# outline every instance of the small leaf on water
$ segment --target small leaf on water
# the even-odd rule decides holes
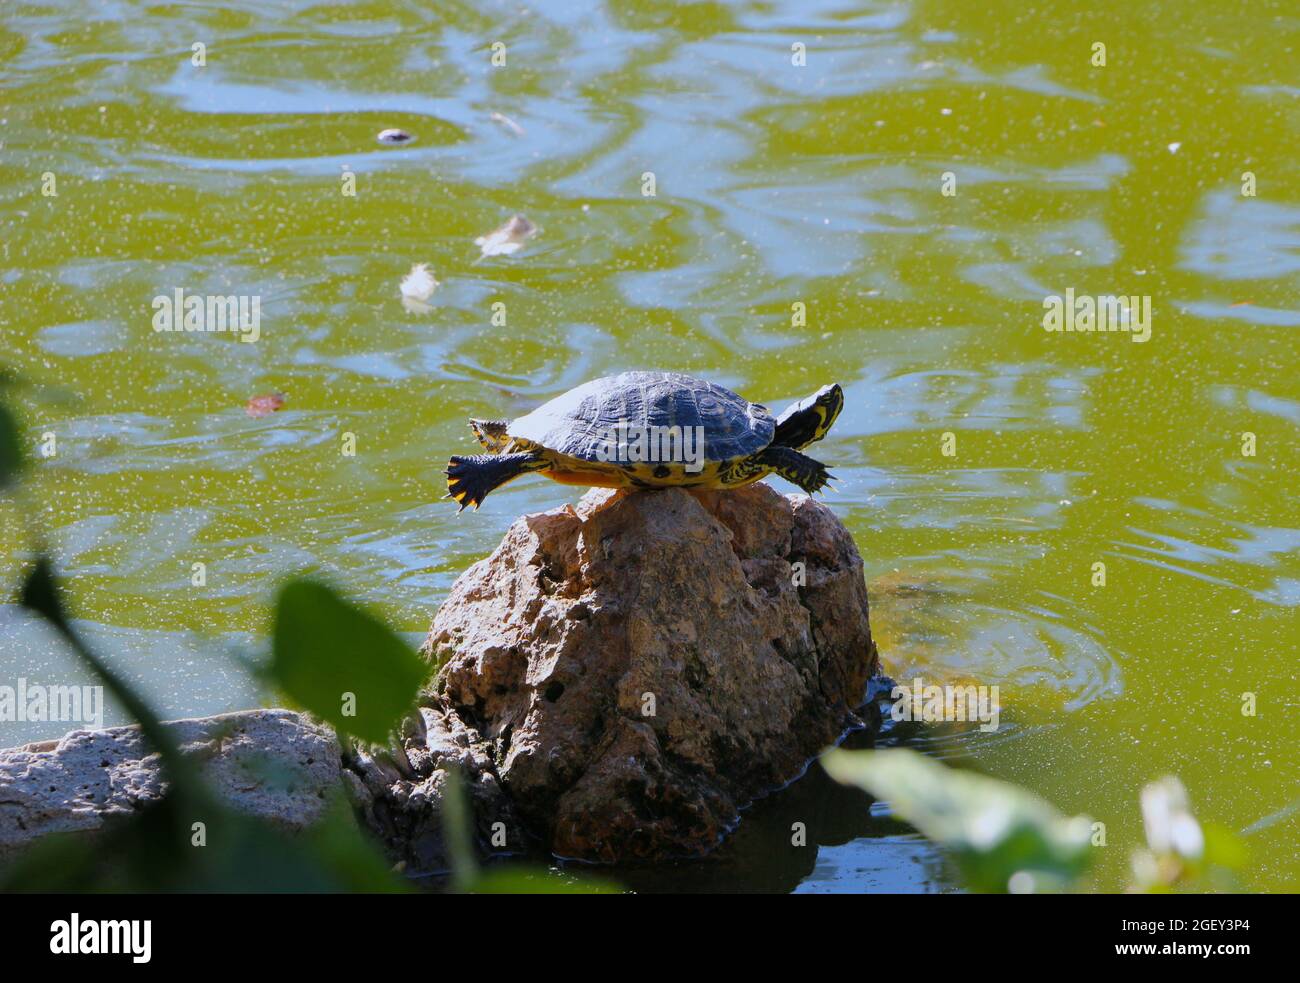
[[[428,672],[428,666],[383,622],[345,600],[329,586],[312,580],[293,580],[279,594],[275,614],[271,676],[286,695],[339,731],[375,743],[383,742],[415,703],[418,691]]]
[[[821,759],[823,767],[836,781],[861,788],[873,796],[888,802],[894,814],[952,853],[970,886],[975,890],[1000,893],[1008,891],[1013,875],[1024,872],[1037,877],[1017,882],[1063,885],[1079,877],[1091,859],[1090,822],[1084,817],[1066,818],[1049,804],[1017,786],[985,776],[949,768],[917,752],[905,749],[851,752],[836,749],[826,752]]]
[[[482,256],[511,255],[518,251],[529,238],[536,233],[537,229],[533,223],[521,215],[514,215],[500,227],[485,235],[475,239],[475,244],[481,247]]]
[[[265,417],[279,410],[285,405],[287,397],[284,393],[272,393],[252,397],[248,402],[245,409],[248,416],[254,418]]]

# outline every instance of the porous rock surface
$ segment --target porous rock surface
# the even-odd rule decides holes
[[[96,730],[75,730],[58,739],[0,751],[0,861],[8,860],[38,840],[55,833],[96,834],[113,818],[133,815],[163,794],[158,755],[147,748],[137,725]],[[340,748],[332,732],[287,709],[262,709],[166,723],[184,754],[201,760],[203,773],[219,798],[237,810],[292,831],[302,830],[322,818],[331,797],[342,787]]]
[[[609,861],[707,853],[735,825],[745,804],[797,778],[814,755],[861,721],[855,715],[877,666],[861,559],[847,529],[825,505],[804,496],[783,496],[765,483],[723,492],[592,490],[577,504],[517,519],[494,552],[462,574],[435,618],[423,651],[441,664],[416,736],[404,744],[417,774],[457,757],[487,812],[509,809],[542,844],[560,856]],[[411,793],[410,781],[389,786]]]

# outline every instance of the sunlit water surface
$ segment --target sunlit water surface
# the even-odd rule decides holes
[[[712,378],[776,409],[836,379],[849,394],[843,417],[817,452],[842,479],[830,503],[853,531],[866,563],[875,633],[894,677],[998,684],[1004,711],[997,732],[948,727],[905,739],[940,756],[1028,786],[1063,809],[1106,822],[1092,885],[1119,890],[1142,835],[1137,796],[1143,783],[1170,771],[1184,778],[1201,819],[1252,831],[1251,889],[1296,886],[1300,816],[1263,823],[1297,797],[1300,393],[1300,92],[1295,71],[1300,18],[1283,3],[1093,3],[1059,3],[815,0],[722,4],[552,2],[539,4],[7,2],[0,13],[0,358],[48,390],[20,397],[35,470],[28,492],[88,632],[170,716],[213,713],[262,701],[231,655],[262,635],[274,586],[292,572],[323,571],[417,639],[459,571],[494,547],[514,516],[574,500],[580,492],[530,477],[460,518],[440,497],[444,458],[471,449],[467,416],[513,417],[584,380],[631,367],[669,367]],[[835,787],[818,770],[753,810],[731,846],[710,861],[624,875],[641,889],[954,890],[951,868],[882,805]],[[154,333],[150,300],[176,290],[262,297],[262,338]],[[1152,296],[1152,337],[1047,334],[1041,327],[1043,297],[1066,291]],[[83,677],[50,637],[10,611],[0,639],[0,681],[72,682]],[[480,261],[472,240],[519,211],[542,229],[519,255]],[[414,262],[427,262],[442,284],[425,315],[403,309],[397,285]],[[13,584],[24,560],[19,513],[5,506],[3,574]],[[56,735],[63,724],[0,723],[0,746]],[[245,401],[273,390],[288,394],[282,412],[250,420]],[[387,126],[416,135],[401,148],[375,141]],[[808,824],[810,846],[788,846],[794,821]],[[1108,44],[1107,67],[1089,64],[1094,40]],[[490,67],[491,42],[506,44],[507,66]],[[1258,197],[1241,196],[1242,172],[1256,174]],[[340,194],[345,170],[356,174],[356,198]],[[807,65],[791,65],[792,43],[807,44]],[[206,564],[207,586],[191,587],[193,563]],[[190,63],[193,43],[207,44],[207,66]],[[44,173],[56,175],[58,197],[41,195]],[[957,195],[940,194],[943,172],[956,175]],[[36,453],[52,432],[56,456]]]

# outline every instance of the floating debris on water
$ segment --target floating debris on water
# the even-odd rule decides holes
[[[397,145],[411,142],[414,138],[411,134],[404,130],[396,128],[384,129],[379,133],[377,139],[382,144]]]
[[[401,282],[399,287],[404,308],[415,313],[425,313],[433,309],[427,302],[439,286],[439,282],[430,272],[427,264],[421,263],[414,265]]]
[[[420,263],[414,265],[402,281],[399,288],[403,296],[407,296],[418,300],[425,301],[429,299],[440,284],[429,271],[428,264]]]
[[[524,216],[514,215],[506,223],[489,233],[475,239],[475,244],[481,247],[483,257],[499,255],[511,255],[518,251],[530,237],[536,233],[537,227]]]
[[[249,417],[258,418],[267,416],[281,409],[286,403],[286,394],[278,392],[251,397],[244,409]]]
[[[525,135],[525,130],[511,118],[499,112],[494,111],[490,115],[491,120],[501,125],[517,137],[521,137]]]

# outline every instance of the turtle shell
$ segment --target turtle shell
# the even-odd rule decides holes
[[[722,386],[678,373],[637,371],[593,380],[571,390],[508,425],[510,435],[585,461],[602,463],[596,451],[608,449],[609,434],[619,422],[642,427],[703,427],[705,461],[720,462],[751,455],[770,445],[776,427],[768,407],[750,402]]]

